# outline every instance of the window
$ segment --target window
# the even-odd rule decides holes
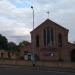
[[[36,38],[36,47],[39,47],[39,35],[37,35]]]
[[[28,60],[31,60],[31,55],[28,55]]]
[[[3,58],[3,53],[1,53],[1,58]]]
[[[24,54],[27,54],[28,52],[29,51],[24,51]]]
[[[47,28],[43,30],[43,34],[44,42],[44,46],[50,44],[52,44],[54,39],[53,34],[53,29],[52,29],[48,27]]]
[[[62,47],[62,34],[59,33],[58,36],[58,46],[61,47]]]
[[[54,38],[53,29],[51,29],[51,42],[53,45]]]
[[[10,52],[8,52],[8,58],[11,58]]]
[[[50,37],[50,28],[47,28],[47,45],[50,44],[50,40],[51,42]]]
[[[44,41],[44,45],[46,45],[46,30],[44,29],[43,33]]]

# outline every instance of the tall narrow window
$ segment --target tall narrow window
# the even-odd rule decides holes
[[[46,45],[53,44],[53,39],[54,41],[53,34],[53,29],[48,27],[43,30],[44,43],[44,47]]]
[[[50,44],[50,40],[51,42],[50,37],[50,28],[47,28],[47,45]]]
[[[61,47],[62,47],[62,34],[59,33],[58,36],[58,46]]]
[[[36,38],[36,47],[39,47],[39,35],[37,35]]]
[[[52,30],[51,28],[51,42],[53,45],[54,39],[53,28]]]
[[[44,42],[44,47],[46,44],[46,32],[45,28],[43,32]]]

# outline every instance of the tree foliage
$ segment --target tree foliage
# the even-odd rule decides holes
[[[13,42],[8,42],[7,38],[4,36],[3,37],[0,33],[0,51],[1,49],[13,51],[18,51],[19,49],[19,47],[24,47],[30,44],[30,42],[26,41],[24,41],[20,42],[18,46]]]
[[[1,35],[0,33],[0,51],[1,49],[5,50],[16,51],[17,49],[17,45],[13,42],[9,42],[8,44],[8,41],[6,37]]]
[[[17,45],[13,42],[9,42],[8,45],[8,50],[15,51],[17,50]]]
[[[6,37],[1,35],[0,33],[0,49],[7,49],[8,43],[8,41]]]
[[[19,47],[24,47],[30,44],[31,43],[27,41],[23,41],[19,43]]]

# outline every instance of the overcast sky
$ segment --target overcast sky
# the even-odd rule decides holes
[[[49,11],[50,12],[49,16],[49,20],[50,19],[59,24],[62,26],[67,27],[65,28],[69,29],[69,41],[73,42],[74,40],[75,42],[75,0],[0,0],[0,34],[4,35],[5,36],[6,36],[9,41],[12,41],[18,44],[20,41],[24,40],[31,41],[30,31],[32,31],[32,9],[30,8],[33,4],[35,12],[35,27],[37,27],[37,26],[48,18],[48,14],[45,12]]]

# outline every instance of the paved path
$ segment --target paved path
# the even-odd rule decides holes
[[[38,68],[34,67],[36,68],[30,67],[24,67],[20,66],[22,67],[18,66],[20,67],[15,66],[1,65],[0,66],[0,75],[37,75],[35,74],[40,75],[75,75],[75,70],[72,70],[68,69],[70,70],[66,69],[61,69],[47,68]]]
[[[14,68],[0,68],[0,75],[37,75],[35,74],[40,75],[75,75],[75,73],[70,72],[66,72],[54,71],[49,71],[37,70],[32,70],[20,69],[16,68],[18,69]]]

